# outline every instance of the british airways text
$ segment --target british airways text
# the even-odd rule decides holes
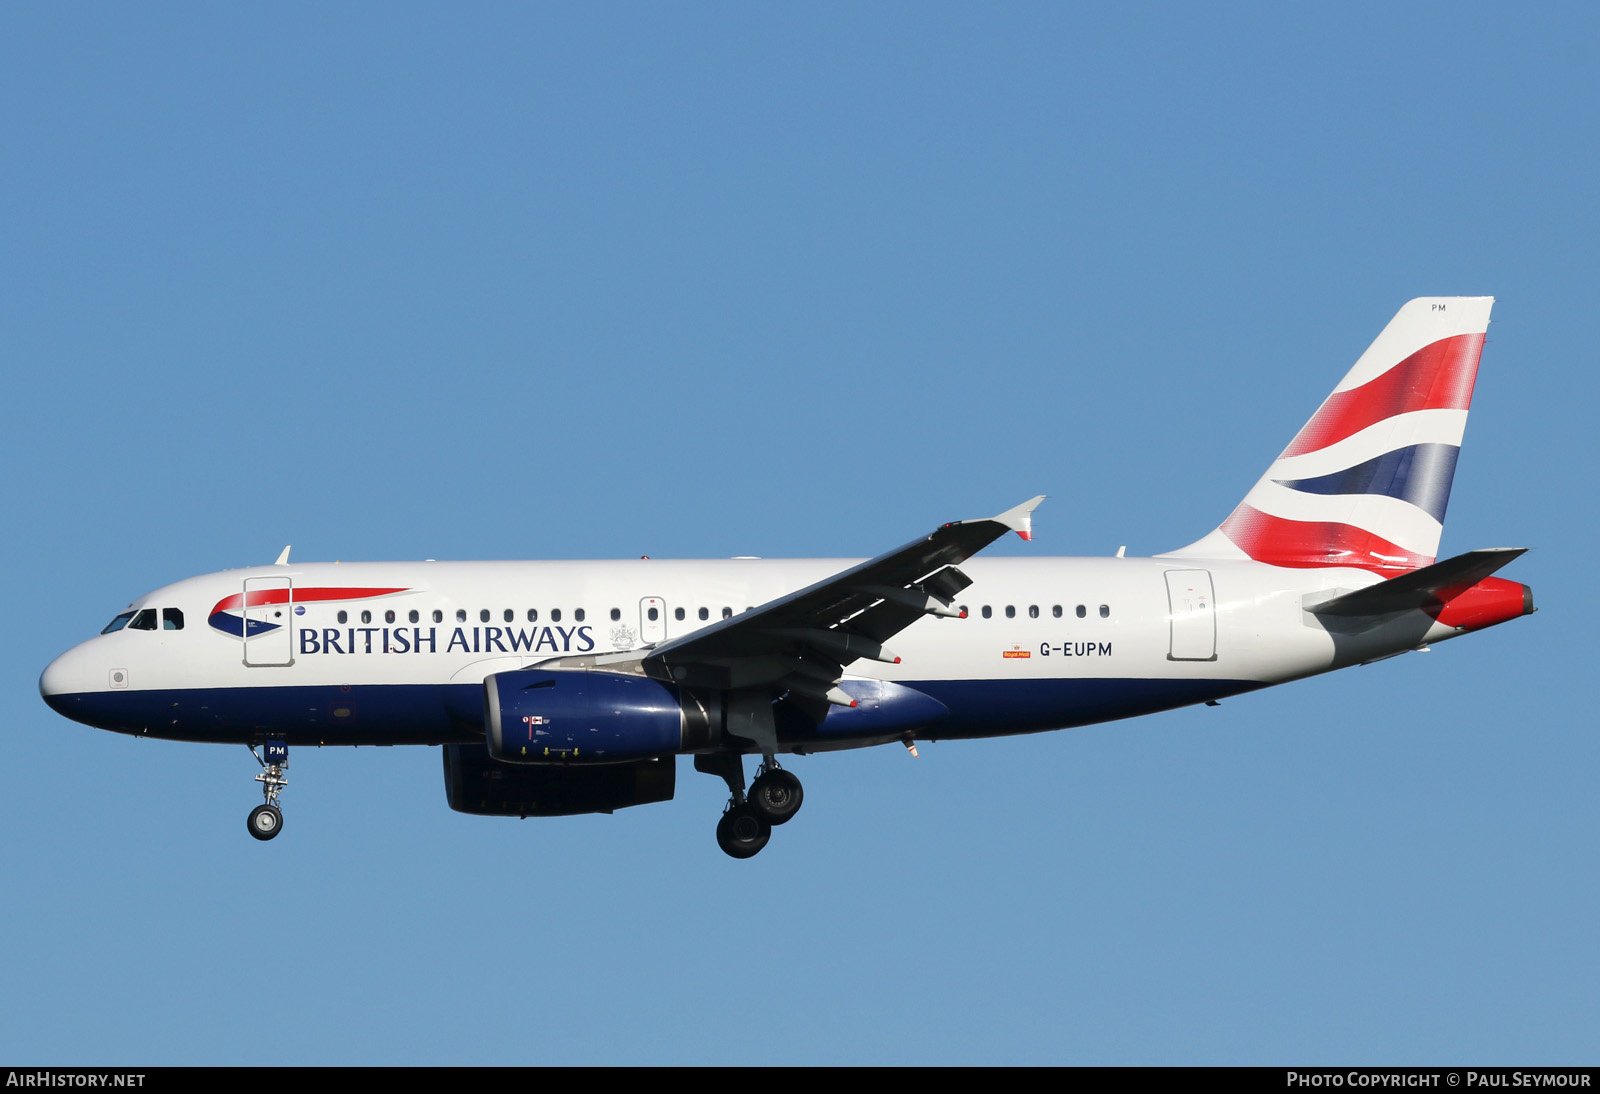
[[[440,636],[439,628],[389,627],[299,628],[299,654],[365,654],[526,652],[583,653],[595,649],[591,626],[584,625],[569,628],[557,626],[522,628],[488,626],[471,628],[455,627],[446,639]]]

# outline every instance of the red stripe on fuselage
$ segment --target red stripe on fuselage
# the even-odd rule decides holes
[[[1399,414],[1428,409],[1464,409],[1469,407],[1484,339],[1483,333],[1456,335],[1428,345],[1369,382],[1348,391],[1333,393],[1283,452],[1281,458],[1317,450],[1345,439],[1376,423]]]
[[[410,591],[404,588],[302,588],[294,589],[293,603],[305,603],[323,601],[364,599]],[[234,594],[219,601],[209,614],[232,610],[245,606],[257,606],[289,602],[291,589],[277,588],[250,591],[247,602],[243,593]]]
[[[1377,535],[1345,523],[1295,521],[1266,514],[1242,503],[1221,526],[1223,533],[1254,560],[1280,566],[1300,568],[1347,566],[1388,574],[1410,571],[1432,563],[1436,559],[1408,551]]]

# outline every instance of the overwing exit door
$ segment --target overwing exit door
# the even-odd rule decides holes
[[[645,597],[640,602],[640,625],[641,645],[653,646],[666,640],[666,611],[664,601],[656,597]]]

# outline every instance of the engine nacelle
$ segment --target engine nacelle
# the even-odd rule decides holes
[[[453,810],[469,814],[525,817],[604,813],[631,806],[671,800],[674,796],[676,761],[672,756],[631,762],[601,765],[513,765],[496,761],[475,745],[445,745],[442,751],[447,802]]]
[[[599,671],[526,669],[491,675],[485,679],[485,727],[489,756],[504,762],[522,764],[608,764],[714,746],[720,734],[720,715],[674,687],[646,677]]]

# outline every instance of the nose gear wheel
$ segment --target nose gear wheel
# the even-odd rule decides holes
[[[249,746],[251,753],[263,769],[254,779],[262,785],[264,804],[253,809],[247,819],[248,830],[255,839],[265,841],[273,838],[283,829],[283,815],[276,801],[288,782],[285,772],[287,764],[287,747],[280,741],[268,741],[267,746],[267,759],[261,756],[254,745]]]

